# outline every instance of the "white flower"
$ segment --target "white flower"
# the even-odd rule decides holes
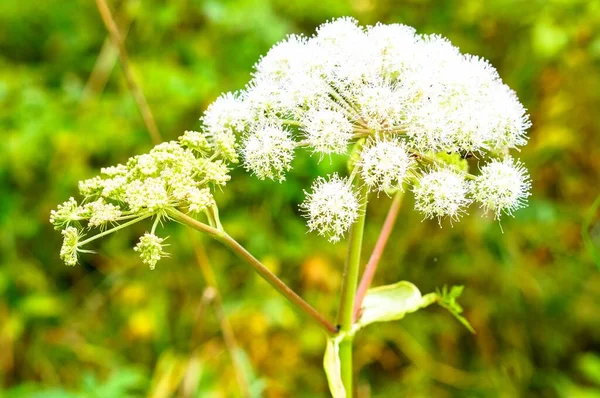
[[[407,150],[406,145],[397,137],[380,139],[370,139],[362,149],[358,163],[363,181],[372,189],[376,189],[379,191],[386,191],[398,189],[402,189],[402,184],[414,162]]]
[[[236,143],[236,134],[241,134],[246,128],[251,118],[251,111],[247,104],[240,98],[231,93],[227,93],[222,95],[209,106],[201,119],[203,123],[205,136],[209,138],[214,150],[228,160],[232,162],[237,162]]]
[[[285,173],[291,168],[291,164],[295,147],[295,143],[289,131],[279,126],[270,124],[257,126],[245,139],[243,144],[242,153],[245,168],[253,173],[260,179],[268,178],[281,181],[285,180]]]
[[[187,200],[188,208],[190,212],[197,213],[201,212],[215,204],[214,203],[214,199],[211,193],[209,188],[204,188],[200,189],[195,187],[193,187],[188,190],[187,195]]]
[[[490,139],[491,149],[502,151],[508,149],[517,148],[526,144],[527,140],[526,132],[532,125],[526,110],[519,101],[514,91],[506,85],[499,81],[495,87],[492,95],[494,103],[493,120],[493,133]]]
[[[327,74],[331,81],[332,85],[340,89],[347,86],[361,81],[367,78],[371,69],[369,56],[370,52],[369,43],[363,27],[359,26],[357,20],[347,17],[332,20],[321,25],[317,29],[317,33],[310,41],[322,49],[321,56],[329,59],[328,66],[329,70]]]
[[[304,132],[309,145],[314,148],[315,152],[322,154],[345,153],[349,142],[352,138],[353,134],[353,126],[344,113],[338,110],[313,108],[305,113],[301,123],[301,128]]]
[[[305,192],[306,198],[304,202],[300,206],[308,219],[307,223],[310,231],[317,231],[319,235],[327,237],[332,242],[337,242],[343,237],[345,233],[356,220],[359,214],[359,202],[350,182],[345,178],[340,178],[336,173],[328,180],[320,176],[313,184],[312,189],[312,193]]]
[[[487,164],[481,169],[481,174],[475,179],[472,196],[475,200],[481,203],[481,207],[487,212],[492,212],[497,220],[503,213],[510,215],[516,210],[522,207],[526,206],[526,201],[530,194],[529,190],[531,186],[529,176],[526,170],[521,163],[510,158],[507,158],[502,161],[495,160]]]
[[[387,82],[383,80],[359,86],[354,96],[359,109],[360,115],[366,122],[368,127],[376,131],[390,130],[400,127],[406,114],[407,94],[402,85]]]
[[[348,147],[358,140],[366,141],[361,150],[353,152],[351,160],[363,181],[373,191],[390,191],[402,188],[408,174],[417,174],[417,164],[436,158],[439,163],[460,163],[459,167],[427,169],[414,185],[415,208],[429,218],[459,219],[473,198],[497,218],[503,213],[510,214],[523,205],[529,194],[530,180],[521,163],[512,160],[494,161],[484,166],[479,177],[459,173],[468,171],[468,163],[459,157],[472,154],[483,159],[487,152],[502,154],[527,143],[526,131],[531,124],[525,109],[511,89],[503,83],[494,67],[479,57],[461,54],[458,48],[441,36],[417,34],[413,28],[399,24],[362,27],[354,18],[339,18],[322,24],[311,37],[290,35],[276,45],[256,63],[252,78],[243,91],[223,94],[210,105],[201,118],[201,131],[186,131],[179,140],[159,144],[148,153],[131,158],[125,165],[103,168],[99,176],[80,182],[79,188],[86,204],[81,206],[72,198],[51,212],[51,222],[58,228],[68,227],[61,255],[70,264],[76,263],[78,236],[70,223],[88,221],[87,227],[103,227],[119,221],[136,222],[151,216],[161,217],[174,208],[195,214],[215,205],[212,190],[229,182],[231,164],[242,158],[244,167],[259,178],[283,181],[291,167],[296,147],[306,147],[322,159],[326,155],[347,153]],[[301,207],[308,219],[308,228],[333,241],[339,241],[358,216],[359,200],[350,180],[333,175],[330,179],[318,178]],[[145,253],[143,259],[153,266],[162,254],[162,239],[147,233],[136,249]],[[476,179],[469,185],[464,177]]]
[[[68,225],[72,222],[77,220],[81,220],[81,209],[78,205],[77,201],[72,197],[70,197],[69,200],[57,206],[57,210],[52,210],[50,214],[50,221],[55,227],[55,229],[61,229]]]
[[[74,266],[77,264],[78,258],[77,254],[78,250],[78,246],[79,240],[81,236],[78,230],[74,227],[68,227],[62,231],[63,239],[63,244],[60,251],[60,258],[64,261],[66,265],[70,266]]]
[[[100,176],[96,176],[87,180],[79,181],[78,186],[80,194],[85,197],[98,195],[103,189],[103,180]]]
[[[200,174],[205,176],[204,181],[209,182],[214,184],[223,186],[229,181],[231,177],[229,174],[229,168],[226,163],[220,160],[214,161],[203,160],[199,162],[198,170]]]
[[[101,174],[111,177],[119,176],[123,176],[127,174],[128,170],[127,166],[121,164],[117,164],[119,165],[102,168],[101,169]]]
[[[201,119],[208,131],[213,134],[225,129],[230,129],[239,134],[244,131],[251,116],[248,107],[240,97],[232,93],[224,93],[213,102],[209,106]]]
[[[423,214],[427,218],[432,218],[437,217],[441,227],[441,218],[448,217],[452,220],[456,220],[465,212],[464,208],[470,204],[471,200],[467,198],[468,190],[468,185],[464,178],[457,172],[449,168],[432,169],[423,175],[413,189],[415,198],[415,209]]]
[[[163,243],[165,239],[160,238],[152,233],[145,233],[139,240],[136,246],[134,247],[134,251],[138,252],[143,263],[148,264],[150,269],[154,269],[157,262],[163,257],[169,256],[163,250]]]
[[[183,136],[179,137],[179,141],[181,145],[198,152],[202,153],[206,153],[210,150],[210,145],[206,137],[203,133],[196,131],[185,131]]]
[[[396,79],[401,78],[406,71],[414,65],[414,55],[418,50],[420,39],[416,34],[415,29],[409,26],[398,24],[385,24],[377,23],[376,25],[367,27],[367,32],[368,40],[373,56],[369,60],[376,72],[388,79]]]
[[[105,203],[105,199],[101,198],[93,202],[86,204],[83,209],[83,213],[88,220],[88,226],[93,227],[102,226],[110,222],[114,222],[123,214],[119,207],[109,203]]]
[[[145,180],[134,180],[127,185],[125,192],[125,201],[133,212],[138,212],[143,209],[147,209],[151,211],[156,211],[165,208],[169,205],[169,197],[166,190],[166,185],[164,180],[160,178],[149,178]]]

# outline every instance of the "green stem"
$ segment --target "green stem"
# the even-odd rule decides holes
[[[169,214],[176,220],[201,232],[206,233],[226,246],[248,264],[264,279],[289,301],[300,311],[307,315],[320,326],[330,336],[337,334],[337,328],[315,309],[290,288],[234,239],[228,235],[225,231],[215,228],[200,222],[189,216],[175,209],[170,209]]]
[[[363,236],[368,198],[368,188],[366,184],[362,184],[359,198],[360,202],[359,215],[358,219],[351,228],[349,236],[349,244],[344,273],[340,303],[338,314],[338,322],[341,332],[350,332],[352,328],[353,322],[353,309],[358,280]],[[348,398],[352,397],[353,383],[352,350],[352,334],[349,333],[340,344],[339,349],[341,368],[341,376],[346,392]],[[362,182],[359,178],[356,185],[360,186]]]
[[[125,223],[119,225],[113,228],[100,233],[88,239],[78,243],[78,247],[84,246],[84,245],[102,237],[122,229],[138,222],[151,216],[152,212],[147,214],[139,217],[135,219]]]
[[[373,280],[376,270],[394,226],[402,201],[404,194],[400,189],[395,195],[383,225],[378,239],[371,255],[366,265],[356,294],[354,306],[354,320],[357,321],[360,315],[362,303]]]

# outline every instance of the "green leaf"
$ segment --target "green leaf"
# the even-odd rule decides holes
[[[339,345],[345,335],[342,334],[327,340],[327,344],[324,356],[324,361],[323,363],[330,390],[333,398],[346,398],[346,394],[341,375],[341,363],[339,355]]]
[[[462,307],[458,304],[457,299],[463,293],[464,286],[453,286],[448,290],[448,286],[444,286],[440,292],[439,288],[437,291],[438,301],[437,299],[438,304],[446,309],[462,324],[472,333],[475,334],[475,331],[465,317],[461,315],[463,311]]]
[[[376,322],[389,321],[402,319],[407,313],[411,313],[429,305],[435,301],[436,297],[431,295],[422,296],[420,291],[413,283],[402,281],[395,284],[378,287],[369,289],[363,301],[362,314],[355,328],[361,328],[369,324]]]

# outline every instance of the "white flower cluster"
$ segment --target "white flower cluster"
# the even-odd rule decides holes
[[[175,208],[194,214],[203,213],[215,205],[211,187],[225,185],[230,178],[228,163],[234,158],[233,141],[227,141],[226,133],[209,135],[202,132],[186,131],[179,141],[166,142],[156,146],[149,153],[131,158],[123,165],[103,168],[99,176],[80,182],[79,189],[84,198],[80,205],[73,197],[50,212],[50,221],[57,229],[63,229],[64,243],[60,255],[61,259],[71,266],[77,263],[77,252],[85,252],[82,247],[94,239],[146,218],[155,217],[155,222],[152,233],[144,235],[136,248],[144,262],[153,268],[160,257],[164,256],[161,244],[163,239],[154,236],[154,230],[162,218],[167,217],[167,210]],[[82,240],[84,232],[80,225],[87,222],[87,229],[99,228],[102,232],[93,237]]]
[[[521,163],[517,161],[515,164],[511,158],[505,158],[504,161],[493,161],[487,164],[482,168],[481,173],[474,181],[473,198],[480,203],[483,210],[494,213],[496,219],[499,219],[502,213],[512,215],[512,212],[524,206],[530,190],[531,184],[527,172]]]
[[[336,242],[341,239],[348,228],[348,226],[353,224],[359,215],[359,201],[352,189],[351,183],[348,179],[340,178],[336,173],[328,180],[322,177],[318,178],[314,183],[312,187],[312,193],[306,193],[308,199],[300,206],[306,213],[308,220],[308,226],[311,231],[316,231],[321,235],[327,237],[331,242]]]
[[[357,180],[376,192],[402,190],[404,183],[412,183],[417,209],[427,217],[457,219],[471,202],[476,201],[497,217],[502,213],[510,214],[525,203],[529,187],[527,174],[521,164],[506,160],[492,160],[476,178],[463,168],[446,162],[447,155],[501,158],[526,143],[526,131],[530,126],[528,115],[513,91],[503,83],[494,67],[479,57],[463,54],[445,38],[437,35],[418,35],[412,27],[396,24],[361,27],[353,18],[341,18],[322,24],[312,37],[291,35],[276,45],[256,63],[253,77],[243,91],[223,95],[208,108],[203,118],[206,135],[222,143],[220,151],[224,154],[237,150],[246,169],[261,179],[283,180],[290,169],[296,148],[307,148],[321,160],[327,155],[347,153],[349,145],[358,142],[362,149],[354,164],[359,169],[347,181],[334,176],[329,181],[319,178],[301,208],[308,214],[308,228],[337,241],[355,220],[348,204],[356,202]],[[237,156],[231,155],[229,159],[236,162]]]
[[[168,256],[163,250],[164,243],[164,238],[160,238],[152,233],[145,233],[140,239],[138,243],[134,248],[134,251],[139,252],[142,262],[149,265],[150,269],[154,269],[157,262],[163,257]]]
[[[483,59],[462,53],[447,40],[438,35],[418,35],[413,28],[397,24],[361,27],[353,18],[340,18],[321,25],[312,37],[292,35],[276,45],[256,63],[252,79],[243,91],[221,95],[203,114],[201,132],[186,131],[179,141],[160,144],[146,154],[131,158],[126,164],[102,169],[101,175],[80,183],[80,192],[85,198],[80,205],[72,198],[52,211],[50,219],[57,229],[63,229],[64,241],[61,257],[67,264],[75,264],[82,246],[95,239],[149,217],[156,217],[151,233],[144,235],[136,247],[143,261],[153,267],[164,254],[162,239],[154,234],[156,226],[173,209],[215,217],[216,210],[211,188],[224,185],[229,179],[229,164],[242,161],[244,168],[260,178],[284,181],[291,168],[296,149],[306,148],[321,160],[334,154],[346,154],[353,147],[350,164],[352,169],[350,177],[317,178],[301,207],[308,219],[308,228],[334,242],[340,240],[359,216],[360,204],[368,199],[357,194],[362,183],[369,191],[390,193],[410,184],[415,197],[415,209],[429,218],[458,220],[471,202],[478,202],[483,209],[498,218],[503,213],[510,215],[525,204],[530,187],[528,174],[521,163],[510,158],[508,152],[526,144],[526,131],[530,126],[528,115],[512,90],[504,84],[493,67]],[[480,159],[491,157],[476,176],[468,173],[468,162],[462,158],[471,156]],[[82,222],[105,231],[83,241]]]

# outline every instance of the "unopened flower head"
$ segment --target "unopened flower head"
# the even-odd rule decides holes
[[[395,137],[380,139],[370,139],[363,149],[360,156],[359,165],[363,180],[372,190],[383,191],[389,191],[401,189],[403,182],[414,163],[404,142],[400,139]]]
[[[79,231],[74,227],[67,227],[62,231],[63,239],[63,244],[60,251],[60,257],[62,261],[64,261],[66,265],[71,266],[75,266],[78,261],[78,257],[77,253],[79,240],[81,236]]]
[[[512,158],[507,158],[502,161],[495,160],[487,164],[481,169],[481,173],[474,182],[472,195],[475,200],[480,203],[482,208],[487,212],[493,213],[496,219],[499,219],[502,213],[510,215],[516,210],[524,206],[526,199],[530,195],[529,191],[531,186],[529,176],[526,170],[520,162],[515,162]]]
[[[188,189],[187,196],[188,208],[190,212],[195,213],[199,213],[204,211],[215,204],[214,199],[211,192],[209,188],[204,188],[200,189],[196,187],[191,187],[193,188]]]
[[[143,263],[149,265],[150,269],[154,269],[157,262],[163,257],[169,256],[164,252],[163,248],[164,244],[163,243],[165,239],[159,237],[152,233],[145,233],[139,240],[138,244],[134,247],[134,251],[138,252],[141,259]]]
[[[167,219],[171,211],[181,211],[196,215],[204,212],[215,205],[212,192],[215,186],[224,186],[229,180],[229,163],[228,156],[201,132],[187,131],[178,142],[174,141],[159,144],[148,153],[133,157],[124,164],[103,168],[100,175],[81,182],[79,186],[81,194],[85,197],[80,205],[73,197],[50,212],[50,219],[57,229],[64,229],[65,243],[60,255],[68,265],[76,264],[78,252],[86,252],[79,241],[77,231],[71,224],[86,226],[90,230],[98,227],[101,231],[97,236],[103,236],[121,229],[134,223],[154,217],[160,220]],[[145,249],[144,260],[150,262],[152,252]],[[141,242],[148,247],[152,241],[147,237]],[[94,241],[96,236],[92,236],[83,243]]]
[[[57,206],[57,210],[52,210],[50,214],[50,222],[56,227],[54,228],[59,230],[67,226],[71,223],[77,220],[81,220],[80,215],[81,210],[76,200],[72,197],[70,197],[69,200]]]
[[[345,233],[356,220],[359,214],[359,201],[349,181],[334,174],[328,180],[320,176],[313,184],[311,193],[305,192],[306,196],[305,201],[301,204],[301,208],[305,213],[308,220],[308,226],[310,231],[317,231],[319,235],[325,236],[332,242],[337,242],[343,237]]]
[[[82,214],[88,218],[88,225],[91,227],[97,227],[106,225],[107,223],[116,222],[118,218],[122,215],[122,210],[117,206],[110,203],[106,203],[103,198],[100,198],[84,206]]]
[[[210,143],[208,141],[207,136],[203,133],[196,131],[185,131],[183,135],[179,139],[180,144],[187,147],[192,150],[202,153],[208,153],[211,147]]]
[[[441,226],[441,219],[447,217],[453,220],[457,220],[465,211],[465,207],[469,205],[471,201],[468,197],[468,185],[463,176],[449,167],[430,170],[420,177],[418,182],[413,189],[415,198],[415,209],[420,212],[427,218],[437,218]]]

